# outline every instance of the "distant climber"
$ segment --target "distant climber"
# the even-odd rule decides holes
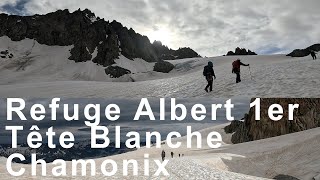
[[[206,92],[210,92],[208,91],[210,90],[211,93],[213,89],[213,78],[216,79],[215,73],[213,69],[213,64],[212,62],[208,62],[208,65],[204,67],[203,75],[205,76],[208,83],[208,84],[205,89]],[[208,90],[209,87],[210,89]]]
[[[240,73],[241,71],[240,69],[241,65],[244,66],[251,66],[248,64],[243,64],[240,59],[238,59],[232,63],[233,69],[232,68],[232,73],[235,73],[236,75],[236,83],[240,83],[241,81],[241,77]]]
[[[165,151],[163,150],[161,154],[162,160],[163,162],[165,159]]]
[[[173,158],[174,157],[174,153],[172,151],[171,153],[171,157]]]
[[[317,58],[316,54],[318,54],[314,51],[310,51],[311,57],[312,55],[313,60],[316,60]]]

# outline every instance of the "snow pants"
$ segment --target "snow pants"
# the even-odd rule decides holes
[[[241,81],[241,77],[240,72],[236,72],[236,83],[240,83]]]
[[[213,91],[213,80],[208,80],[208,84],[205,89],[207,92],[209,87],[210,89],[209,88],[210,92]]]
[[[318,59],[317,58],[315,54],[313,57],[312,55],[313,59],[314,60]]]

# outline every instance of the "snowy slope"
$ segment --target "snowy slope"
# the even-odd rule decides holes
[[[13,59],[5,58],[0,58],[0,84],[11,84],[24,83],[43,82],[66,81],[96,81],[111,82],[115,81],[120,82],[127,82],[132,80],[126,75],[117,79],[110,78],[104,71],[105,67],[93,63],[90,59],[86,62],[75,63],[74,61],[68,59],[70,56],[70,51],[73,46],[48,46],[39,44],[37,41],[29,39],[17,42],[12,41],[7,37],[0,37],[0,51],[10,50],[8,51],[14,55]],[[140,79],[145,80],[149,76],[156,75],[161,73],[152,72],[155,63],[149,63],[141,59],[130,60],[121,55],[118,60],[116,58],[114,66],[119,66],[129,70],[133,73],[132,77],[137,81]],[[92,60],[97,54],[97,48],[92,54]]]
[[[259,56],[240,56],[244,63],[251,63],[252,80],[249,71],[248,67],[242,67],[242,76],[243,82],[239,84],[235,84],[235,75],[231,73],[231,64],[236,57],[225,57],[203,58],[188,59],[171,61],[177,68],[168,74],[158,73],[152,71],[154,64],[146,62],[140,59],[129,60],[122,56],[116,61],[117,65],[131,70],[134,74],[126,75],[118,79],[111,79],[106,76],[104,72],[104,68],[91,62],[78,63],[68,60],[70,47],[51,47],[40,45],[36,42],[31,54],[31,62],[26,63],[16,62],[21,60],[16,55],[14,59],[0,60],[0,96],[4,97],[11,96],[36,97],[148,97],[227,97],[240,96],[251,97],[255,96],[266,97],[319,97],[320,73],[317,72],[320,68],[320,61],[313,61],[310,57],[298,58],[292,58],[281,55]],[[12,42],[7,38],[1,38],[0,49],[6,49],[9,43],[9,50],[22,57],[32,46],[33,40],[27,40],[20,42]],[[206,81],[202,75],[203,67],[209,61],[213,61],[217,79],[214,83],[214,92],[207,94],[203,91]],[[139,81],[132,83],[122,83],[118,81],[133,81]]]
[[[104,69],[91,62],[79,63],[75,63],[74,61],[68,60],[72,46],[65,47],[57,46],[47,46],[38,44],[36,41],[28,39],[18,42],[14,42],[6,37],[0,37],[0,50],[4,50],[7,49],[14,54],[14,58],[10,59],[0,59],[0,80],[1,84],[21,83],[30,82],[36,82],[55,81],[63,79],[66,80],[92,80],[99,81],[105,79]]]
[[[78,63],[68,60],[71,47],[43,46],[32,40],[26,40],[19,42],[13,42],[3,36],[0,40],[0,50],[8,50],[14,54],[14,59],[0,59],[0,97],[86,97],[120,98],[159,97],[173,97],[177,98],[206,97],[228,98],[241,96],[250,98],[255,96],[266,97],[319,97],[320,70],[320,61],[313,61],[310,57],[298,58],[291,58],[284,55],[256,56],[240,56],[244,63],[251,63],[252,80],[247,67],[242,67],[242,76],[243,82],[235,85],[235,75],[231,73],[231,64],[237,57],[198,58],[170,61],[177,67],[170,74],[157,73],[152,71],[154,64],[138,59],[131,61],[122,56],[116,61],[116,65],[129,69],[133,74],[116,79],[108,78],[104,72],[104,68],[89,61],[84,63]],[[215,151],[205,148],[201,151],[193,149],[189,150],[183,147],[177,151],[187,156],[181,159],[175,159],[168,164],[169,170],[172,174],[171,179],[200,179],[204,177],[211,179],[259,179],[255,177],[243,175],[247,174],[260,177],[272,178],[279,174],[286,174],[303,179],[310,179],[320,174],[320,164],[315,159],[320,156],[319,146],[320,130],[316,129],[265,140],[236,145],[227,145],[230,141],[230,135],[223,134],[222,127],[221,126],[203,130],[204,134],[216,130],[222,133],[224,137],[224,148]],[[206,82],[202,74],[203,67],[209,61],[213,61],[217,79],[214,84],[214,91],[208,94],[203,91]],[[123,159],[135,157],[143,162],[143,153],[149,153],[154,158],[158,158],[161,150],[155,150],[139,149],[141,150],[121,155],[111,157],[119,161]],[[8,176],[0,165],[0,177],[7,178]],[[1,158],[0,162],[4,165],[5,159]],[[96,161],[101,163],[105,158]],[[130,176],[126,179],[136,179]],[[117,175],[120,180],[123,176]],[[180,139],[185,142],[185,137]],[[125,82],[133,80],[137,82]],[[31,168],[27,164],[25,168]]]

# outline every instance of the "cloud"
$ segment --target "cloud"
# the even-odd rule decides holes
[[[239,46],[251,49],[260,53],[285,53],[297,48],[303,48],[315,43],[319,43],[320,32],[319,28],[320,22],[320,15],[318,8],[320,5],[320,1],[316,0],[284,0],[280,1],[274,0],[263,1],[247,0],[238,1],[234,0],[200,0],[196,1],[190,0],[164,0],[160,1],[156,0],[110,0],[106,1],[98,0],[27,0],[5,0],[0,3],[0,11],[13,14],[43,14],[60,9],[69,9],[73,11],[79,8],[83,9],[87,8],[92,10],[97,15],[108,20],[116,20],[128,27],[131,27],[141,34],[150,35],[153,31],[157,31],[163,29],[170,32],[170,41],[167,42],[169,47],[176,48],[184,46],[189,46],[197,51],[204,56],[208,56],[221,55]]]
[[[1,12],[4,12],[9,14],[26,15],[25,10],[25,6],[28,2],[28,0],[18,0],[16,1],[5,1],[0,4],[1,8],[0,9]]]

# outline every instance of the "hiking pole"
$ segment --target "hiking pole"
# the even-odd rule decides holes
[[[251,79],[252,81],[253,79],[253,78],[250,66],[247,67],[249,67],[249,71]]]

